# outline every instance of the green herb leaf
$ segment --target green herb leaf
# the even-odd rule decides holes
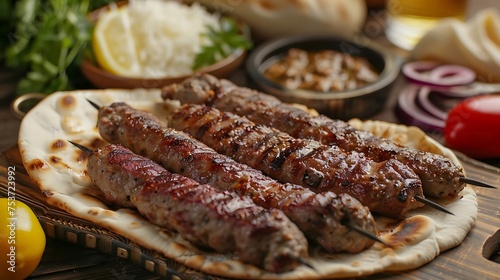
[[[10,1],[13,11],[10,19],[11,23],[10,29],[1,30],[9,40],[8,44],[0,44],[0,53],[5,53],[5,62],[8,67],[26,72],[26,74],[18,85],[18,95],[30,92],[40,92],[49,94],[55,91],[74,89],[76,84],[82,84],[81,71],[80,73],[81,62],[90,42],[92,28],[86,17],[88,12],[115,1],[111,0],[49,0],[45,1],[33,0],[21,0],[17,1]]]
[[[192,70],[196,70],[210,65],[228,56],[238,49],[248,50],[248,49],[252,48],[253,44],[246,30],[241,30],[238,24],[234,19],[227,17],[222,17],[220,24],[220,30],[216,30],[211,26],[207,26],[207,31],[204,35],[209,41],[208,45],[203,46],[200,52],[196,55]]]

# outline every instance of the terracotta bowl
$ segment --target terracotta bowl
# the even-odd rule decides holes
[[[107,71],[92,63],[88,60],[85,60],[82,65],[82,71],[85,77],[95,86],[99,88],[160,88],[167,85],[180,82],[189,77],[190,75],[172,77],[158,78],[133,78],[118,76]],[[201,69],[196,72],[202,72],[211,74],[219,78],[227,78],[239,68],[244,61],[246,54],[246,52],[239,50],[222,60],[214,64]]]
[[[95,63],[87,59],[85,59],[82,64],[82,73],[93,85],[99,88],[160,88],[167,85],[180,82],[192,75],[187,75],[171,77],[157,78],[134,78],[119,76],[104,70]],[[219,78],[227,78],[239,68],[244,62],[246,55],[246,51],[242,50],[237,50],[227,57],[213,64],[196,71],[196,73],[201,72],[211,74]],[[110,8],[110,6],[105,6],[90,13],[88,17],[91,22],[96,22],[102,12],[104,12]],[[120,6],[127,4],[127,1],[121,1],[116,4]]]

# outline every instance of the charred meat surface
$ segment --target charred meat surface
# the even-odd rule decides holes
[[[222,253],[235,252],[240,260],[272,272],[284,272],[292,270],[301,264],[299,260],[307,257],[307,241],[301,231],[280,210],[263,208],[254,204],[248,197],[240,197],[231,192],[218,191],[209,185],[200,184],[194,180],[177,174],[173,174],[151,160],[138,155],[120,145],[109,145],[94,152],[89,156],[88,171],[93,183],[106,193],[110,203],[118,205],[136,207],[141,214],[156,225],[176,231],[186,240],[198,246],[210,248]]]
[[[346,153],[337,147],[324,145],[314,140],[294,138],[276,129],[254,123],[243,117],[203,105],[185,104],[171,118],[170,125],[174,128],[181,129],[204,143],[218,152],[231,157],[238,162],[243,163],[260,170],[267,175],[280,181],[300,185],[318,193],[329,191],[351,195],[372,211],[386,216],[399,217],[409,210],[424,205],[414,199],[414,195],[422,195],[421,183],[417,175],[403,164],[395,160],[390,160],[378,163],[370,160],[359,153]]]
[[[168,86],[163,89],[162,95],[164,99],[173,99],[178,100],[182,103],[205,104],[216,108],[222,111],[227,111],[244,116],[256,123],[269,126],[285,132],[294,137],[309,139],[313,139],[327,145],[339,147],[347,152],[359,152],[364,154],[375,161],[380,162],[391,159],[395,159],[407,165],[420,177],[425,195],[439,198],[443,197],[454,196],[464,188],[465,184],[459,181],[459,177],[464,177],[463,170],[449,159],[443,156],[399,145],[390,140],[378,137],[368,132],[356,129],[344,121],[331,119],[323,115],[315,116],[290,104],[284,103],[275,97],[243,87],[239,87],[227,80],[220,80],[212,76],[204,74],[187,79],[181,83]]]
[[[228,157],[220,154],[195,139],[184,133],[163,125],[155,116],[146,112],[136,110],[123,103],[115,103],[100,109],[98,124],[99,131],[102,137],[111,143],[120,143],[135,152],[159,162],[170,171],[192,178],[201,183],[208,184],[220,189],[233,191],[239,195],[250,197],[256,204],[266,208],[277,208],[283,211],[305,234],[309,239],[320,245],[329,252],[345,252],[356,253],[371,246],[373,241],[359,234],[347,227],[345,223],[376,235],[375,223],[368,208],[362,205],[354,198],[346,194],[338,195],[332,192],[328,192],[317,194],[301,186],[290,184],[282,184],[266,176],[262,172],[239,163]]]

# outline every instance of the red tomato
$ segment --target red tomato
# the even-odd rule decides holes
[[[500,157],[500,94],[482,95],[466,99],[451,109],[448,115],[445,126],[444,133],[446,143],[449,148],[457,150],[473,158],[482,159]]]

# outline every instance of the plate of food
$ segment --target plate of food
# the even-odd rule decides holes
[[[82,63],[82,74],[94,85],[98,88],[160,88],[165,85],[181,81],[195,72],[205,72],[220,77],[229,77],[244,61],[247,50],[251,48],[252,42],[247,26],[235,18],[215,12],[196,2],[189,5],[180,1],[132,1],[113,2],[92,12],[87,16],[94,26],[92,34],[92,50]]]
[[[344,126],[344,138],[355,137],[359,146],[373,145],[363,152],[336,144],[310,139],[279,126],[278,122],[291,123],[299,115],[305,132],[306,119],[317,127],[335,121],[300,106],[281,103],[269,96],[205,74],[193,76],[182,82],[161,89],[107,90],[88,90],[57,92],[46,97],[23,117],[18,142],[23,163],[30,177],[40,189],[49,204],[119,235],[144,248],[151,250],[204,274],[227,278],[248,279],[320,279],[354,277],[414,269],[432,261],[444,251],[460,245],[475,223],[478,211],[476,193],[462,179],[465,175],[455,155],[418,129],[390,123],[353,120],[336,124],[337,130]],[[414,156],[405,163],[403,158],[375,158],[367,153],[376,147],[399,149],[396,155]],[[272,118],[258,118],[270,113],[271,108],[276,108]],[[244,97],[246,101],[235,104],[227,101]],[[267,119],[275,120],[267,125],[261,123]],[[428,167],[429,176],[419,166]],[[440,206],[430,207],[430,200]]]

